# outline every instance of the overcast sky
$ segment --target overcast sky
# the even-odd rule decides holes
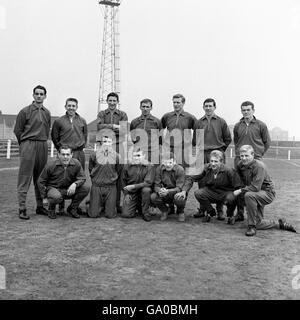
[[[123,0],[120,7],[121,61],[121,107],[128,115],[130,121],[139,115],[139,101],[147,96],[154,101],[153,114],[159,117],[172,109],[172,94],[181,93],[186,96],[185,110],[191,112],[198,118],[203,115],[202,102],[208,97],[216,98],[217,106],[216,113],[226,119],[229,125],[239,121],[241,101],[249,100],[254,102],[256,109],[255,116],[268,124],[269,129],[278,126],[289,131],[289,136],[295,136],[300,139],[300,0],[294,0],[159,0]],[[65,98],[71,96],[79,99],[79,113],[89,122],[96,119],[103,25],[103,16],[97,0],[0,0],[0,109],[4,113],[14,114],[32,101],[32,88],[39,83],[46,86],[49,95],[45,103],[53,115],[63,115]]]

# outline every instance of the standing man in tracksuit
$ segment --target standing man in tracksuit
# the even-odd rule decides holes
[[[53,142],[56,149],[59,150],[61,145],[68,145],[72,148],[73,158],[77,159],[81,164],[84,171],[85,169],[85,155],[83,150],[87,142],[87,124],[84,118],[83,118],[76,112],[78,108],[78,100],[74,98],[67,98],[65,106],[66,114],[54,121],[53,126],[51,132],[51,137]]]
[[[134,144],[139,146],[146,153],[148,161],[155,165],[159,165],[160,141],[160,137],[159,135],[162,128],[161,121],[157,118],[151,114],[152,106],[152,101],[149,99],[143,99],[140,103],[140,107],[142,114],[138,117],[132,120],[130,125],[131,137]],[[145,131],[143,136],[140,132],[139,134],[139,128]],[[148,140],[144,141],[143,138]]]
[[[33,90],[33,95],[34,101],[28,106],[22,109],[17,116],[14,131],[19,144],[20,160],[20,166],[18,176],[17,188],[19,207],[19,219],[29,220],[26,209],[26,200],[32,177],[33,179],[37,208],[36,209],[36,214],[42,214],[47,215],[47,213],[43,207],[43,203],[37,181],[40,174],[47,162],[48,152],[48,146],[47,142],[51,125],[51,115],[49,110],[44,107],[43,103],[46,98],[47,92],[45,87],[38,85]]]
[[[270,146],[271,140],[267,126],[265,123],[257,119],[254,115],[255,110],[253,102],[246,101],[241,104],[241,111],[243,115],[239,122],[235,124],[233,132],[234,134],[235,154],[236,154],[234,161],[235,168],[237,168],[238,163],[240,159],[239,149],[244,145],[251,145],[254,150],[254,158],[258,160],[262,160],[263,155],[266,153]],[[238,204],[237,212],[236,221],[244,221],[244,209]]]

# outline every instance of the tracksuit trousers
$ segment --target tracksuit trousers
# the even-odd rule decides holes
[[[33,179],[35,194],[37,206],[43,206],[41,195],[37,183],[39,177],[41,172],[44,168],[47,162],[48,154],[48,148],[47,141],[26,140],[22,141],[19,147],[20,159],[20,164],[18,176],[17,189],[18,199],[19,205],[19,209],[26,209],[26,200],[31,181],[33,177]]]
[[[136,192],[132,192],[130,193],[124,194],[124,199],[122,208],[122,212],[121,216],[125,218],[131,218],[135,216],[136,214],[137,209],[142,215],[149,214],[150,200],[151,192],[152,192],[151,188],[147,187],[145,187]]]
[[[116,184],[112,185],[104,186],[98,186],[92,183],[90,194],[90,200],[88,213],[89,217],[95,218],[100,217],[103,210],[104,210],[105,217],[109,218],[113,218],[117,216],[116,208],[117,192],[117,188]]]
[[[74,195],[70,196],[67,195],[67,189],[58,189],[53,187],[49,187],[47,191],[47,197],[49,202],[49,206],[52,210],[53,209],[55,205],[60,203],[65,199],[72,199],[72,201],[70,205],[71,208],[77,209],[84,198],[88,195],[89,191],[90,188],[85,184],[83,184],[83,185],[77,188]]]

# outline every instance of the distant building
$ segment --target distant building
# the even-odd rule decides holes
[[[276,127],[271,130],[269,130],[270,136],[272,141],[288,141],[289,139],[288,132],[289,131],[285,130],[280,129],[282,128]]]

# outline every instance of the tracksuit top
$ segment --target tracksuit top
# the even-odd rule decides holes
[[[70,117],[67,114],[54,121],[51,133],[52,140],[57,150],[59,150],[60,145],[66,145],[70,146],[74,150],[82,150],[87,142],[87,125],[85,120],[76,113],[71,123]]]
[[[244,119],[245,118],[241,118],[239,122],[234,126],[234,135],[235,153],[238,157],[240,147],[244,145],[250,145],[253,147],[255,154],[255,158],[261,158],[269,148],[271,143],[271,139],[266,125],[265,123],[253,117],[248,126]]]
[[[93,184],[99,187],[114,185],[116,184],[120,174],[122,167],[119,163],[119,156],[116,152],[111,149],[106,151],[104,149],[100,149],[90,155],[88,168],[89,170],[92,183]]]
[[[243,165],[240,160],[237,167],[237,172],[242,180],[244,187],[242,188],[242,192],[245,193],[249,191],[256,192],[263,190],[271,192],[275,196],[275,188],[274,184],[269,175],[267,171],[266,166],[262,161],[254,159],[251,163],[247,165]]]
[[[196,142],[203,142],[200,138],[196,139],[197,135],[199,135],[199,132],[197,132],[197,129],[204,129],[204,150],[210,150],[221,149],[225,152],[228,146],[232,140],[230,131],[226,121],[222,118],[214,114],[209,120],[206,115],[197,120],[195,124],[194,130],[193,145],[196,145]]]
[[[201,181],[201,184],[218,193],[223,193],[228,191],[232,191],[240,188],[242,184],[238,175],[234,169],[229,168],[222,164],[217,172],[212,169],[209,163],[204,166],[203,171],[199,175],[191,176],[187,176],[183,189],[184,191],[188,192],[192,187],[194,182]]]
[[[155,192],[159,192],[160,188],[164,188],[168,189],[169,193],[173,193],[174,194],[182,191],[182,187],[183,187],[185,179],[185,171],[183,167],[177,164],[176,163],[172,169],[173,170],[167,171],[164,165],[157,166],[155,176],[154,184],[154,188]]]
[[[50,111],[43,106],[39,107],[33,102],[32,104],[22,109],[17,116],[14,131],[19,144],[24,140],[47,141],[49,136],[49,133],[51,125],[51,116]]]

